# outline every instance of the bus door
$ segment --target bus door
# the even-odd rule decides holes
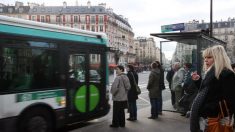
[[[98,53],[92,53],[88,54],[79,52],[78,53],[74,52],[73,53],[69,53],[68,59],[69,67],[68,74],[69,78],[68,85],[68,102],[67,100],[69,111],[69,116],[74,116],[79,115],[79,120],[86,119],[88,115],[91,116],[95,116],[96,112],[100,110],[104,110],[105,105],[105,96],[106,92],[104,86],[105,88],[104,77],[105,75],[103,66],[104,64],[104,60],[103,57],[105,56]]]
[[[68,72],[68,96],[67,100],[68,99],[67,103],[69,115],[70,116],[80,115],[86,113],[87,109],[87,104],[86,100],[87,92],[87,68],[88,58],[85,53],[75,52],[70,52],[68,58],[68,65],[69,63]]]

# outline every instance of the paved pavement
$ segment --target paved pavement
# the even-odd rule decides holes
[[[126,127],[124,128],[110,128],[109,126],[112,120],[110,116],[102,117],[104,118],[94,120],[89,123],[92,123],[88,126],[72,131],[73,132],[102,132],[106,131],[111,132],[157,132],[189,132],[189,119],[181,116],[180,115],[179,113],[171,112],[169,111],[174,111],[170,104],[170,101],[165,101],[163,107],[163,109],[167,109],[167,111],[163,111],[163,114],[159,116],[159,118],[154,120],[146,118],[150,115],[150,107],[148,107],[138,110],[138,120],[134,122],[126,121]],[[126,114],[126,119],[128,116],[128,114]]]

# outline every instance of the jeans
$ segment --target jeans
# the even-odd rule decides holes
[[[162,100],[163,102],[162,98],[162,94],[160,98],[159,97],[159,102],[158,113],[162,113],[162,107],[163,103]]]
[[[158,118],[158,115],[160,103],[158,98],[150,98],[151,108],[151,116],[157,118]]]
[[[135,119],[137,119],[137,109],[136,100],[134,101],[128,101],[129,108],[130,118]]]

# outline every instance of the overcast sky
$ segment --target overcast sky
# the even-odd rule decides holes
[[[210,21],[210,0],[90,0],[93,6],[97,5],[100,3],[106,3],[106,7],[112,8],[115,13],[119,15],[123,15],[124,17],[128,18],[129,22],[132,27],[134,34],[135,32],[135,37],[142,36],[146,37],[150,37],[150,33],[161,33],[161,26],[171,24],[188,22],[189,21],[196,20],[208,22]],[[213,21],[217,21],[226,20],[230,17],[231,18],[235,17],[235,0],[213,0]],[[63,1],[66,1],[68,6],[72,6],[76,4],[76,0],[18,0],[23,2],[26,6],[27,2],[33,2],[41,4],[43,3],[47,6],[51,6],[53,5],[58,6],[62,6]],[[167,58],[170,58],[168,53],[174,50],[175,46],[172,44],[167,44],[163,46],[163,53],[165,50]],[[0,3],[14,5],[16,0],[0,0]],[[86,5],[88,0],[77,0],[78,2],[79,5]],[[154,38],[158,43],[159,39]]]

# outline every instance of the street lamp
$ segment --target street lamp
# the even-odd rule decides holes
[[[212,27],[213,21],[213,0],[210,0],[210,31],[209,29],[210,33],[210,37],[213,37],[213,25]]]

